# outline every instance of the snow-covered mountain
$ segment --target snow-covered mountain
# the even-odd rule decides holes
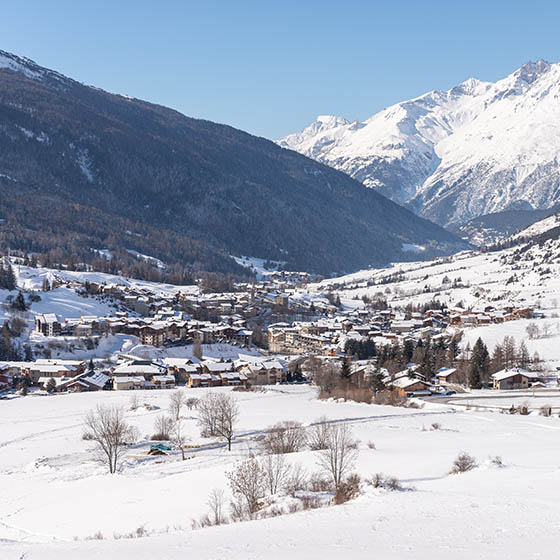
[[[541,60],[527,63],[506,78],[495,83],[480,81],[472,78],[447,91],[432,91],[420,97],[388,107],[363,122],[351,122],[339,117],[321,116],[310,126],[279,141],[281,146],[295,150],[345,172],[401,204],[407,204],[419,214],[443,225],[459,224],[481,215],[511,209],[541,209],[550,207],[560,200],[560,63],[553,64]]]

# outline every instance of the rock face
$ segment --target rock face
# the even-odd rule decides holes
[[[462,245],[457,237],[401,207],[343,173],[266,140],[223,125],[184,116],[176,111],[121,95],[115,95],[79,83],[24,58],[0,51],[0,219],[0,247],[39,252],[56,251],[55,260],[64,250],[83,259],[91,250],[132,251],[151,256],[168,264],[187,265],[199,270],[236,272],[242,269],[229,255],[244,255],[285,262],[287,268],[325,273],[349,270],[415,256],[405,248],[416,244],[425,247],[425,253],[447,253]]]
[[[402,204],[406,204],[420,215],[443,225],[460,224],[482,215],[512,209],[543,209],[551,207],[560,200],[560,137],[558,125],[560,121],[560,63],[552,64],[541,60],[527,63],[506,78],[495,83],[483,82],[472,78],[447,91],[434,91],[383,110],[362,123],[352,123],[336,117],[319,117],[318,121],[301,132],[286,137],[278,143],[339,169]]]

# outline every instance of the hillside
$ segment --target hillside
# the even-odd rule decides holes
[[[462,224],[481,215],[509,210],[548,209],[560,200],[560,168],[557,157],[560,145],[557,123],[560,117],[560,110],[557,99],[560,94],[560,63],[552,64],[542,60],[528,63],[497,83],[485,82],[471,78],[447,91],[433,91],[419,97],[384,109],[363,122],[352,122],[339,117],[323,116],[301,132],[286,136],[279,144],[337,168],[402,204],[406,204],[420,215],[443,225]]]
[[[132,250],[156,258],[169,265],[185,266],[194,271],[244,272],[243,268],[229,257],[243,255],[283,261],[286,267],[323,273],[345,271],[407,257],[406,247],[421,245],[424,255],[447,253],[460,246],[458,238],[435,225],[419,218],[344,174],[262,139],[224,125],[187,117],[173,110],[86,86],[23,58],[0,51],[0,179],[2,191],[0,202],[0,248],[55,253],[48,265],[72,254],[82,261],[91,259],[92,250],[109,250],[121,256]]]

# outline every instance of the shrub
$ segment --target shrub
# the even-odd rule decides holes
[[[281,454],[292,453],[300,451],[306,443],[307,438],[305,429],[301,423],[293,421],[286,421],[277,424],[270,428],[262,443],[266,452],[270,454]]]
[[[374,404],[383,405],[403,407],[407,405],[407,398],[400,395],[396,390],[389,390],[382,391],[377,394],[373,400]]]
[[[500,456],[495,456],[490,458],[490,463],[494,466],[500,468],[504,468],[505,466]]]
[[[173,428],[173,423],[172,419],[166,416],[161,415],[156,418],[155,425],[155,433],[151,436],[151,440],[164,441],[170,440],[171,433]]]
[[[453,466],[449,474],[457,474],[466,472],[472,470],[477,467],[476,459],[465,452],[461,452],[458,456],[453,463]]]
[[[341,504],[353,499],[359,495],[360,491],[360,479],[359,475],[355,474],[350,474],[348,478],[339,484],[335,492],[334,499],[335,504]]]
[[[391,476],[387,477],[382,473],[376,473],[368,483],[375,488],[382,488],[391,491],[401,491],[406,489],[400,482],[397,477]]]
[[[367,445],[369,449],[375,450],[376,448],[376,446],[374,442],[373,441],[369,441]]]
[[[299,463],[295,463],[292,467],[289,474],[284,482],[284,491],[291,496],[295,496],[296,492],[301,491],[307,489],[308,485],[308,476],[304,468]]]
[[[441,424],[435,422],[431,424],[432,430],[440,430],[441,428]]]
[[[329,429],[330,424],[328,422],[326,417],[322,417],[313,425],[311,427],[308,432],[308,441],[310,449],[314,451],[327,449],[328,445]]]
[[[545,417],[551,417],[552,415],[552,410],[551,406],[547,405],[543,405],[540,409],[540,415],[544,416]]]

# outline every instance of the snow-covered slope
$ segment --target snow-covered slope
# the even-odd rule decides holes
[[[554,214],[535,223],[511,237],[514,240],[527,239],[532,238],[547,232],[555,228],[560,227],[560,214]]]
[[[472,78],[447,91],[432,91],[420,97],[386,108],[363,122],[352,122],[336,117],[320,116],[317,121],[299,133],[290,135],[279,142],[281,146],[295,150],[341,170],[400,203],[408,203],[421,215],[444,225],[465,222],[477,216],[507,209],[549,208],[560,199],[560,165],[557,158],[560,148],[560,63],[552,64],[542,60],[527,63],[506,78],[495,83],[483,82]]]

